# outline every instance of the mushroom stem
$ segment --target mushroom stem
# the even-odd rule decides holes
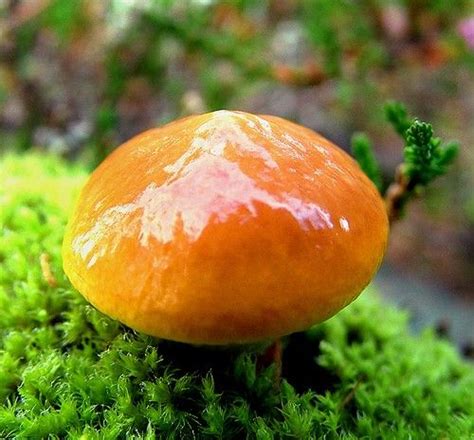
[[[279,386],[281,378],[282,366],[282,342],[280,337],[269,346],[265,350],[257,359],[257,367],[260,371],[268,367],[273,364],[275,365],[274,382],[275,387]]]

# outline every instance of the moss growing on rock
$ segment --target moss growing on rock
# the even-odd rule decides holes
[[[254,355],[251,351],[203,348],[157,340],[134,332],[109,319],[88,305],[67,281],[61,269],[60,244],[71,201],[85,177],[85,171],[67,165],[52,157],[29,155],[20,157],[8,156],[0,161],[0,311],[0,438],[71,438],[84,439],[149,438],[302,438],[440,438],[467,439],[474,435],[474,369],[460,359],[453,347],[429,331],[416,338],[408,333],[406,314],[383,304],[371,290],[335,317],[305,333],[293,335],[286,340],[282,387],[277,391],[272,383],[272,369],[257,372]],[[53,280],[44,278],[40,262],[41,255],[49,256]]]

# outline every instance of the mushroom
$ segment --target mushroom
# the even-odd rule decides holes
[[[216,345],[239,344],[270,340],[305,329],[332,316],[355,299],[373,277],[381,262],[387,244],[388,222],[384,204],[377,190],[351,157],[316,132],[275,116],[258,116],[244,112],[218,111],[211,113],[188,117],[138,135],[114,151],[93,173],[83,189],[67,227],[63,245],[64,270],[77,290],[100,311],[136,330],[161,338],[188,343]]]

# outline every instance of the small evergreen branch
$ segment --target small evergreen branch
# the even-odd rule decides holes
[[[385,195],[386,206],[390,221],[392,222],[400,217],[406,204],[421,188],[425,187],[437,177],[445,175],[459,152],[459,145],[455,142],[442,143],[440,139],[434,136],[431,124],[414,119],[402,135],[405,141],[404,154],[404,161],[397,169],[394,181],[389,187]],[[387,117],[397,132],[401,133],[402,128],[406,125],[409,119],[405,108],[401,104],[393,103],[386,107],[386,113]]]
[[[404,149],[405,173],[415,184],[422,185],[426,185],[437,177],[445,174],[449,167],[456,157],[459,149],[459,145],[453,141],[443,146],[440,139],[433,136],[433,130],[430,124],[415,120],[405,134],[406,145]]]
[[[386,103],[384,109],[386,118],[391,124],[395,130],[400,136],[404,137],[406,132],[412,123],[412,119],[408,115],[406,108],[404,105],[396,101],[390,101]]]
[[[360,133],[353,134],[351,141],[353,155],[363,171],[372,181],[380,192],[382,191],[382,176],[381,171],[373,150],[373,146],[367,135]]]
[[[383,194],[383,185],[380,167],[374,154],[372,143],[365,134],[357,133],[352,138],[352,151],[355,158],[364,172],[373,182],[384,197],[390,223],[400,218],[408,201],[436,178],[447,173],[450,166],[454,161],[459,151],[459,144],[455,142],[442,143],[441,139],[434,136],[431,124],[410,117],[405,106],[397,101],[390,101],[385,106],[385,117],[390,122],[394,129],[402,138],[405,144],[403,151],[403,162],[397,168],[394,180]]]

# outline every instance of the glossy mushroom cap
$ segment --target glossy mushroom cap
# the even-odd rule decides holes
[[[97,168],[83,189],[67,228],[63,246],[64,268],[73,285],[99,310],[135,329],[162,338],[198,344],[226,344],[262,341],[305,329],[330,317],[352,301],[370,281],[381,262],[387,242],[388,223],[384,205],[376,189],[351,157],[327,140],[311,130],[274,116],[258,116],[241,112],[219,111],[212,113],[189,117],[141,134],[120,147]]]

